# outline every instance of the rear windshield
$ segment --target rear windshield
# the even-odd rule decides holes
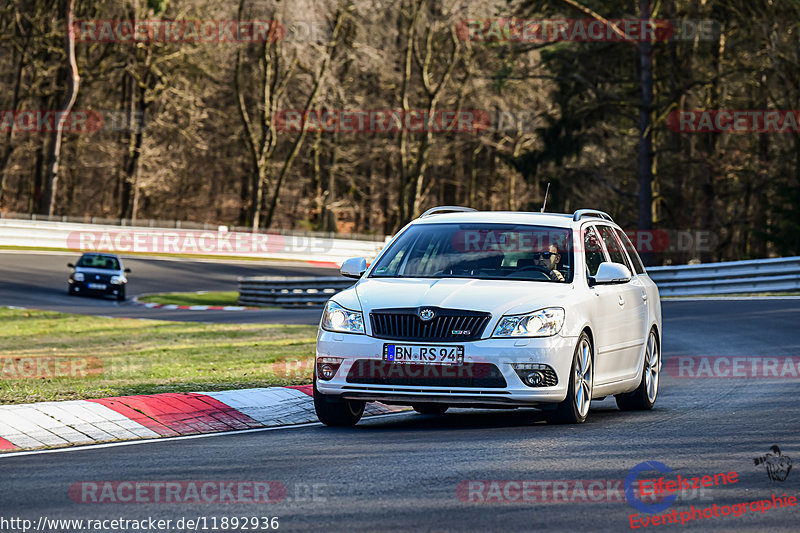
[[[80,259],[77,264],[78,267],[94,268],[98,269],[119,270],[119,262],[116,258],[112,257],[96,255],[83,255]]]
[[[453,278],[508,279],[551,282],[571,282],[573,275],[573,260],[571,229],[541,226],[506,224],[448,224],[419,224],[410,227],[396,240],[377,262],[369,276],[379,278]]]

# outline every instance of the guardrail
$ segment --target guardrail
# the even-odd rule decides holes
[[[648,274],[658,286],[661,296],[682,295],[731,294],[794,291],[800,290],[800,257],[766,259],[676,266],[654,267],[647,268]]]
[[[382,241],[333,238],[275,232],[255,232],[229,231],[225,228],[192,229],[93,224],[48,220],[22,220],[0,216],[0,246],[36,247],[71,250],[77,253],[85,251],[106,251],[120,253],[163,253],[181,255],[203,255],[333,262],[340,263],[350,257],[364,256],[371,262],[385,245]],[[800,257],[783,258],[647,268],[649,275],[657,284],[662,295],[734,294],[738,293],[800,291]],[[259,289],[254,282],[246,290],[264,292],[252,296],[266,299],[256,303],[263,305],[320,305],[336,292],[354,284],[351,280],[336,277],[324,279],[323,286],[314,285],[312,280],[321,278],[297,278],[294,288],[284,283],[278,291],[277,285]]]
[[[342,277],[289,277],[268,276],[264,277],[247,277],[239,278],[239,304],[247,306],[252,305],[290,307],[302,307],[321,306],[336,293],[355,284],[355,280]]]
[[[0,220],[8,220],[63,223],[108,226],[116,226],[132,228],[149,228],[218,231],[221,227],[230,232],[239,232],[252,233],[253,229],[248,226],[241,226],[223,225],[215,223],[157,219],[125,219],[89,216],[53,216],[34,214],[0,212]],[[294,236],[369,241],[385,242],[387,237],[383,235],[351,233],[340,233],[303,230],[269,229],[260,228],[255,232]]]
[[[168,228],[90,224],[45,220],[23,220],[8,218],[0,218],[0,246],[31,247],[74,251],[78,253],[95,251],[125,254],[132,253],[146,254],[150,253],[186,256],[200,255],[239,258],[283,259],[340,263],[351,257],[365,257],[371,261],[385,245],[384,240],[361,240],[324,237],[286,232],[273,232],[231,231],[225,227],[202,229]]]

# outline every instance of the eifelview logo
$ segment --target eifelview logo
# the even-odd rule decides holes
[[[766,469],[768,476],[771,481],[778,481],[782,482],[786,480],[792,467],[792,461],[788,456],[782,455],[780,449],[776,444],[770,448],[771,452],[759,457],[754,458],[754,464],[757,466],[762,466]]]

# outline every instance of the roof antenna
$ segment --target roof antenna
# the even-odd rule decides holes
[[[545,212],[546,204],[550,186],[550,181],[549,183],[548,181],[546,190],[542,207],[540,211],[540,213],[544,213]]]

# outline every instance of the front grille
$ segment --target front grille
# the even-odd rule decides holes
[[[112,276],[111,274],[94,274],[84,273],[84,281],[87,283],[100,283],[109,284]]]
[[[491,317],[489,313],[465,310],[443,309],[432,307],[416,308],[377,309],[370,312],[370,317],[373,335],[379,338],[393,340],[436,341],[469,341],[479,339],[486,325]],[[431,309],[434,313],[434,319],[427,321],[420,320],[419,313],[421,309]]]
[[[442,387],[505,388],[507,384],[499,369],[494,364],[484,363],[465,363],[459,366],[445,365],[403,364],[371,359],[360,359],[355,361],[350,370],[346,379],[348,383],[371,385],[386,385],[409,386]]]

